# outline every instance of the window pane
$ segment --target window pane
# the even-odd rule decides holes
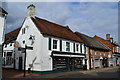
[[[78,46],[80,45],[76,44],[76,51],[78,51]]]
[[[70,51],[70,43],[68,42],[66,42],[66,51]]]
[[[82,44],[80,44],[80,50],[82,54]]]
[[[57,49],[57,40],[53,40],[53,49]]]

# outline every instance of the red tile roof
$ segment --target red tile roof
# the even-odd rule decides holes
[[[72,33],[72,30],[65,26],[62,26],[57,24],[43,19],[36,17],[35,18],[31,18],[37,27],[39,31],[43,34],[51,35],[52,36],[66,39],[75,41],[79,42],[83,42],[76,34],[75,35],[73,31]]]
[[[17,37],[21,28],[21,27],[18,28],[6,34],[5,35],[5,44],[9,43],[17,39]]]
[[[112,49],[112,43],[109,41],[102,38],[95,35],[93,38],[94,38],[101,42],[111,49]]]

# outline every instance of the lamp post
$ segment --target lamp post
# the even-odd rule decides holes
[[[33,47],[32,47],[25,45],[25,48],[19,47],[18,49],[20,52],[21,50],[23,54],[24,52],[24,73],[23,77],[26,77],[26,50],[33,50]]]

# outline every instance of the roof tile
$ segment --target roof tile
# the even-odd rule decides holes
[[[75,41],[79,42],[83,42],[76,34],[75,35],[73,31],[72,33],[72,30],[65,26],[62,26],[58,24],[45,20],[37,17],[33,18],[31,18],[35,24],[42,34],[45,34],[57,37],[66,39]]]

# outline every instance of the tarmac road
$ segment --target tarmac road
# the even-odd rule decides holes
[[[29,74],[27,72],[26,77],[23,77],[23,72],[18,71],[9,69],[4,69],[3,72],[3,79],[1,80],[7,80],[11,79],[14,80],[12,79],[17,80],[46,80],[44,79],[49,80],[57,80],[61,79],[68,80],[74,79],[72,80],[76,79],[81,80],[104,80],[102,79],[108,80],[106,79],[111,80],[120,80],[120,67],[110,67],[106,68],[96,69],[91,70],[81,71],[76,71],[64,72],[58,73],[46,74],[42,75],[33,73]]]
[[[75,74],[64,76],[59,76],[55,78],[120,78],[120,69],[111,69],[109,70],[103,71],[99,70],[93,71],[95,72],[90,72],[82,73],[80,74],[81,73]]]

